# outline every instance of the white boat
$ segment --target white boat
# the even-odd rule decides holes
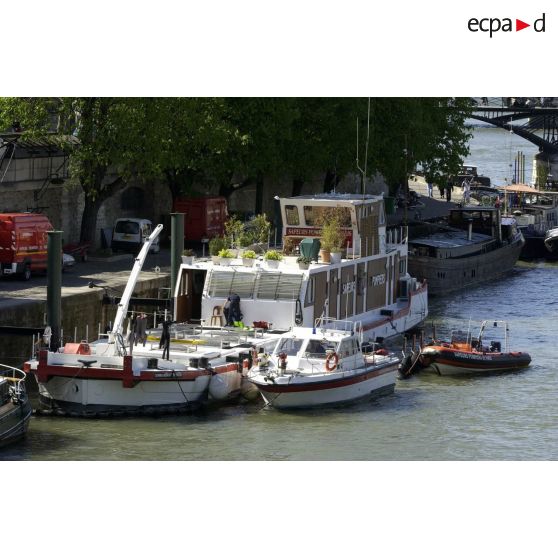
[[[118,308],[112,331],[106,336],[93,343],[67,343],[57,352],[41,350],[38,356],[25,363],[24,370],[33,372],[39,385],[39,398],[42,408],[64,414],[84,416],[100,416],[125,414],[179,412],[196,408],[206,397],[212,371],[203,366],[192,367],[185,364],[128,353],[123,337],[123,324],[133,290],[150,246],[162,229],[162,225],[158,225],[145,243],[137,258]]]
[[[296,253],[302,240],[320,238],[321,228],[315,225],[319,212],[329,208],[338,208],[345,212],[345,248],[339,263],[327,263],[315,257],[308,269],[300,269],[296,255],[285,257],[274,269],[261,258],[248,267],[240,255],[225,266],[208,260],[197,260],[193,263],[181,265],[174,295],[174,319],[178,322],[196,322],[216,326],[225,325],[223,308],[229,296],[239,295],[244,324],[266,323],[271,330],[289,330],[293,325],[311,327],[320,316],[329,316],[336,319],[361,321],[364,339],[374,341],[400,334],[419,325],[428,315],[427,284],[417,281],[407,273],[407,229],[403,227],[387,229],[383,196],[347,194],[318,194],[279,199],[283,224],[282,233],[284,246],[290,245]]]
[[[14,367],[0,364],[0,446],[19,440],[26,434],[32,411],[25,386],[25,372]]]
[[[281,337],[271,355],[264,355],[256,366],[252,367],[248,377],[258,388],[267,404],[279,409],[305,408],[341,404],[394,392],[398,371],[399,359],[383,349],[369,353],[363,352],[363,333],[361,323],[326,319],[320,319],[314,328],[297,328]]]
[[[241,395],[248,399],[258,395],[245,380],[247,369],[246,360],[251,361],[253,354],[263,350],[269,350],[276,344],[279,333],[269,333],[260,328],[233,328],[204,326],[197,324],[180,323],[170,326],[169,361],[184,364],[191,368],[201,367],[208,370],[211,375],[208,387],[209,400],[222,401],[234,399]],[[137,345],[132,348],[134,356],[161,359],[163,351],[160,347],[161,329],[150,329],[145,346]]]

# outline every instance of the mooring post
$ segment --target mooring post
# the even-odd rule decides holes
[[[171,213],[171,299],[174,295],[178,272],[181,264],[181,258],[184,247],[184,213]]]
[[[47,248],[47,325],[50,326],[52,334],[50,347],[53,352],[57,351],[60,345],[61,325],[61,289],[62,267],[62,237],[63,231],[48,231]]]

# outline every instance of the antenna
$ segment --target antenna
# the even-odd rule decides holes
[[[408,209],[407,209],[409,197],[409,187],[407,174],[408,152],[407,138],[407,134],[404,134],[404,140],[405,144],[404,151],[405,157],[403,193],[405,197],[404,210],[404,226],[407,227],[408,223]]]
[[[370,111],[371,101],[369,96],[368,100],[367,123],[367,132],[365,148],[365,156],[364,171],[364,175],[362,185],[362,193],[364,199],[365,193],[365,184],[367,173],[367,159],[369,143],[370,129]]]
[[[367,119],[367,133],[365,147],[365,156],[364,169],[361,168],[359,164],[359,120],[357,116],[357,134],[356,157],[356,167],[360,172],[362,176],[362,194],[364,198],[365,192],[365,184],[367,168],[367,158],[369,142],[370,128],[370,114],[371,100],[369,96],[368,100]]]

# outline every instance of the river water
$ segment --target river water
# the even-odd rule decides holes
[[[446,378],[423,374],[399,381],[393,395],[342,409],[284,413],[255,404],[225,406],[192,416],[98,420],[33,417],[27,438],[19,444],[0,451],[0,459],[23,460],[542,460],[558,458],[558,422],[555,329],[553,325],[558,309],[555,292],[555,283],[558,272],[555,264],[537,262],[528,264],[521,263],[505,278],[450,296],[431,300],[428,324],[434,323],[439,337],[456,328],[466,328],[470,319],[508,320],[511,349],[531,352],[533,363],[522,372],[475,378]],[[515,137],[511,146],[508,132],[479,127],[475,132],[468,161],[478,165],[480,173],[493,177],[498,184],[509,174],[510,154],[521,148],[526,154],[528,180],[530,176],[530,160],[537,148]]]

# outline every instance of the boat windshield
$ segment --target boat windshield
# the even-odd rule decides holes
[[[297,355],[301,347],[302,347],[303,339],[291,338],[284,338],[280,339],[276,347],[275,354],[284,353],[289,356]]]
[[[326,359],[326,350],[334,348],[329,345],[327,341],[323,340],[317,340],[311,339],[308,343],[305,350],[304,356],[313,358]]]
[[[452,331],[451,336],[451,342],[454,343],[470,343],[471,339],[471,337],[470,332],[458,330],[456,331]]]

